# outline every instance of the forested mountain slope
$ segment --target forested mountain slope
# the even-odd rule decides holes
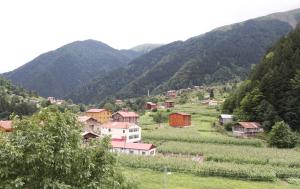
[[[284,120],[287,123],[295,130],[300,130],[300,24],[296,29],[287,36],[281,39],[267,52],[262,61],[252,72],[250,76],[224,103],[223,112],[233,113],[241,120],[258,121],[262,122],[265,129],[270,130],[276,121]]]
[[[0,119],[8,119],[9,117],[13,112],[19,115],[29,115],[35,112],[37,109],[36,103],[30,101],[37,96],[36,95],[21,88],[11,84],[12,83],[8,81],[1,77],[0,78]]]
[[[56,50],[48,52],[39,56],[33,60],[19,68],[11,72],[4,74],[5,77],[13,81],[13,83],[23,86],[27,89],[36,91],[43,96],[49,96],[62,97],[75,88],[95,77],[102,74],[102,72],[111,71],[120,67],[126,66],[128,62],[140,55],[140,53],[131,50],[121,51],[114,49],[107,45],[101,42],[93,40],[87,40],[85,41],[79,41],[68,44]]]
[[[119,98],[128,97],[133,97],[147,94],[148,89],[152,93],[158,93],[170,89],[176,89],[188,87],[194,85],[208,84],[246,78],[248,73],[252,66],[260,61],[267,50],[279,39],[290,31],[295,25],[293,23],[300,20],[300,8],[289,12],[272,14],[272,15],[250,20],[244,22],[218,28],[202,35],[184,41],[180,41],[159,47],[131,61],[126,69],[120,69],[113,71],[105,76],[97,78],[73,92],[67,96],[78,102],[90,103],[100,101],[109,96],[114,96]]]

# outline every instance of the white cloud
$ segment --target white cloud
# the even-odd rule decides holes
[[[29,61],[44,52],[55,49],[65,44],[76,40],[95,39],[106,43],[115,48],[129,48],[136,45],[144,43],[166,43],[178,40],[184,40],[208,31],[217,27],[280,11],[284,11],[300,7],[299,0],[293,0],[286,1],[278,0],[253,0],[249,1],[233,0],[150,0],[71,0],[9,0],[0,2],[0,72],[9,71]]]

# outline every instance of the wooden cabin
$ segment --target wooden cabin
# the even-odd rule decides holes
[[[1,119],[0,124],[0,131],[7,132],[9,132],[13,131],[12,125],[12,121],[2,121]]]
[[[251,137],[256,136],[257,133],[260,133],[264,131],[260,123],[256,122],[238,122],[237,124],[232,127],[233,135],[239,137]]]
[[[111,115],[112,115],[110,111],[105,109],[91,109],[86,112],[86,116],[92,117],[92,118],[96,119],[99,123],[104,124],[102,123],[107,123],[110,119]]]
[[[168,100],[166,101],[165,102],[165,107],[168,108],[173,108],[174,106],[174,101]]]
[[[166,95],[168,96],[166,97],[172,98],[176,98],[177,95],[176,90],[169,90],[170,91],[167,91]]]
[[[151,102],[147,102],[145,105],[145,109],[150,110],[156,109],[157,108],[157,104]]]
[[[227,114],[221,114],[219,117],[219,122],[221,125],[232,122],[233,120],[233,115]]]
[[[91,139],[95,138],[99,138],[100,136],[95,133],[91,132],[85,132],[80,135],[82,136],[84,141],[86,142],[90,140]]]
[[[79,122],[83,124],[84,127],[84,131],[87,132],[92,132],[97,134],[101,134],[101,126],[99,122],[95,119],[91,117],[87,116],[79,116],[78,119]]]
[[[173,113],[169,115],[169,125],[175,127],[181,127],[190,126],[191,124],[191,115],[189,114],[179,112],[177,113]]]
[[[112,117],[113,121],[116,122],[122,122],[137,123],[138,121],[139,115],[137,113],[124,110],[123,111],[119,111],[113,114]]]

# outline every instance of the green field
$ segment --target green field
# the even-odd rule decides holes
[[[168,188],[239,188],[247,189],[266,188],[300,188],[300,186],[295,184],[289,184],[286,180],[297,178],[298,183],[300,176],[300,153],[299,149],[287,149],[281,150],[272,148],[268,148],[265,141],[258,139],[244,139],[232,137],[230,133],[218,132],[216,128],[212,127],[214,121],[217,123],[219,113],[218,108],[201,105],[197,100],[193,100],[188,103],[181,105],[177,104],[170,112],[184,112],[192,115],[192,126],[181,128],[175,128],[168,126],[168,123],[156,124],[150,115],[156,112],[147,112],[139,119],[142,130],[142,140],[145,142],[151,142],[158,146],[158,154],[155,158],[149,157],[134,157],[120,156],[119,161],[126,171],[127,176],[128,175],[139,183],[139,188],[164,188],[164,167],[173,172],[168,176]],[[200,157],[201,161],[191,161],[196,157]],[[166,114],[170,113],[165,110],[161,110]]]
[[[123,171],[127,177],[137,183],[140,189],[162,189],[166,188],[171,189],[299,189],[300,185],[293,185],[283,181],[269,182],[264,182],[248,181],[229,179],[217,177],[203,177],[195,176],[190,174],[176,173],[166,174],[162,172],[153,171],[148,169],[142,169],[124,168]]]

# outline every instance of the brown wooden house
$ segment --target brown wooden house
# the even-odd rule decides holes
[[[174,101],[168,100],[166,101],[165,102],[165,107],[168,108],[173,108],[174,106]]]
[[[237,124],[232,127],[233,135],[239,137],[250,137],[254,136],[258,133],[260,133],[264,131],[260,123],[256,122],[238,122]]]
[[[124,111],[119,111],[117,112],[113,114],[112,113],[112,118],[114,122],[122,122],[137,123],[138,121],[139,116],[138,114],[134,112]]]
[[[169,125],[175,127],[181,127],[190,126],[191,124],[191,115],[189,114],[178,112],[177,113],[173,113],[169,115]]]
[[[145,109],[149,110],[156,109],[157,108],[157,104],[151,102],[147,102],[145,105]]]

